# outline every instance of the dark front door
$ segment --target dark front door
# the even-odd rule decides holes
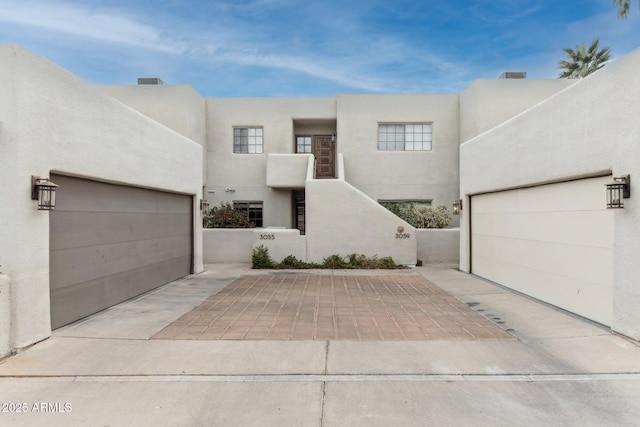
[[[335,178],[335,136],[329,135],[318,135],[314,136],[296,136],[296,153],[313,153],[316,160],[316,169],[315,178]]]
[[[314,137],[314,153],[316,160],[316,178],[335,178],[335,143],[331,135],[320,135]]]

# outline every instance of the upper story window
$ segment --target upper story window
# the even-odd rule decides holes
[[[255,154],[263,153],[263,128],[255,127],[237,127],[233,129],[234,133],[234,153],[244,153]]]
[[[432,148],[432,124],[428,123],[423,123],[403,124],[399,123],[397,124],[379,124],[378,135],[378,150],[393,151],[430,151]]]
[[[312,137],[310,136],[297,136],[296,139],[296,153],[311,153],[312,151]]]

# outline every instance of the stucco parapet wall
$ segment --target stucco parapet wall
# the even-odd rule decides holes
[[[283,154],[269,153],[267,156],[267,174],[266,185],[273,188],[286,188],[291,189],[304,188],[308,174],[309,168],[313,169],[313,155],[309,154]]]
[[[577,80],[569,79],[476,79],[460,95],[460,143],[464,142],[504,122],[552,96],[556,93],[577,82]]]
[[[618,153],[627,156],[627,152],[621,150],[627,141],[636,140],[640,126],[632,112],[637,110],[640,87],[640,48],[630,54],[608,65],[597,72],[579,81],[503,123],[462,144],[460,150],[460,174],[461,190],[463,194],[474,194],[599,175],[611,171]]]
[[[4,70],[13,69],[12,81],[4,81],[13,87],[9,92],[14,96],[14,118],[5,122],[5,136],[11,140],[19,137],[24,151],[33,151],[31,158],[43,160],[48,164],[32,173],[43,173],[42,169],[117,183],[122,183],[189,194],[202,184],[202,170],[192,166],[202,164],[202,149],[200,145],[127,106],[44,58],[38,57],[17,46],[2,45],[0,51]],[[0,108],[12,104],[3,102]],[[112,141],[123,141],[118,146]],[[34,97],[38,99],[37,103],[33,102]]]
[[[190,85],[98,85],[94,86],[108,95],[154,120],[172,129],[182,135],[204,146],[206,142],[206,100]]]

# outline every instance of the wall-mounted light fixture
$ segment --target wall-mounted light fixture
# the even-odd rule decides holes
[[[334,144],[336,141],[336,134],[332,134],[331,139],[331,140]]]
[[[225,190],[225,192],[235,192],[236,190],[234,188],[226,187]]]
[[[462,200],[459,199],[454,201],[452,206],[453,214],[456,215],[460,215],[460,213],[462,210]]]
[[[59,186],[45,178],[41,178],[37,176],[31,176],[32,186],[32,200],[38,200],[38,210],[54,210],[56,205],[56,188]]]
[[[203,199],[201,199],[200,202],[200,209],[202,213],[206,213],[209,209],[210,204],[209,203],[207,200]]]
[[[630,198],[630,175],[625,175],[620,177],[613,177],[613,181],[607,184],[605,184],[607,193],[607,208],[624,208],[623,198]]]

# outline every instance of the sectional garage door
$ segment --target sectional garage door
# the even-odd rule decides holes
[[[480,195],[471,197],[471,242],[472,272],[480,276],[603,324],[610,325],[612,316],[613,240],[613,212],[605,208],[605,185],[611,177],[600,177],[546,185],[535,187]]]
[[[51,180],[59,185],[56,210],[50,213],[50,293],[52,329],[65,325],[191,273],[192,267],[192,197],[188,196],[87,180],[52,174]]]

